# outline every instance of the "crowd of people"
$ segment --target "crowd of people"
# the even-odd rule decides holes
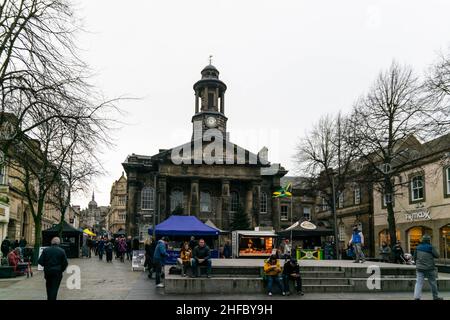
[[[133,240],[131,236],[126,237],[122,235],[115,238],[103,237],[94,238],[88,237],[83,242],[82,253],[82,257],[91,258],[93,254],[103,261],[103,256],[106,256],[106,262],[112,262],[114,253],[115,258],[123,262],[126,260],[132,261],[132,250],[139,250],[139,240],[135,239]]]

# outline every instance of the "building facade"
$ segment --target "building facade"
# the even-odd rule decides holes
[[[410,148],[411,164],[407,166],[396,179],[396,184],[400,185],[393,198],[397,234],[397,238],[402,242],[402,246],[405,252],[414,252],[417,245],[424,234],[429,234],[432,238],[432,244],[439,249],[442,258],[450,258],[450,134],[449,134],[423,144],[418,143],[414,148]],[[384,241],[389,241],[387,218],[387,212],[385,206],[385,197],[374,189],[374,219],[376,242],[377,247]]]
[[[123,165],[127,175],[127,209],[126,226],[128,234],[139,235],[142,239],[153,222],[158,223],[173,214],[195,215],[203,221],[210,220],[220,229],[229,230],[234,214],[240,210],[244,210],[253,226],[272,226],[276,229],[280,229],[280,203],[278,199],[273,199],[271,195],[275,188],[280,187],[280,178],[286,174],[286,170],[279,165],[271,165],[267,160],[267,149],[263,149],[257,155],[232,143],[226,130],[228,119],[225,115],[225,92],[227,87],[219,78],[219,72],[213,65],[208,65],[201,72],[202,78],[194,84],[195,100],[195,112],[191,120],[193,127],[191,140],[185,144],[169,149],[161,149],[159,153],[151,156],[133,154],[127,157]]]
[[[106,217],[109,210],[109,206],[99,206],[95,200],[95,196],[93,192],[91,201],[88,203],[88,207],[84,209],[80,212],[80,225],[82,229],[86,228],[92,231],[97,234],[101,234],[106,232]]]
[[[123,172],[121,177],[113,183],[110,193],[110,206],[106,220],[107,226],[107,230],[112,234],[116,233],[120,230],[125,230],[126,214],[127,183],[127,180]]]

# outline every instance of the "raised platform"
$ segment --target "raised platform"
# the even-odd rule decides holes
[[[390,292],[413,291],[415,283],[415,266],[393,264],[377,262],[367,262],[363,264],[357,264],[347,260],[303,260],[299,262],[302,276],[304,292],[370,292],[377,291]],[[183,277],[179,274],[169,274],[166,266],[165,293],[170,294],[243,293],[265,293],[265,285],[262,280],[264,259],[213,259],[212,278],[208,279],[204,277],[196,278]],[[367,283],[373,268],[380,268],[380,289],[369,290]],[[450,276],[444,274],[439,276],[438,284],[440,291],[450,291]],[[428,282],[423,289],[429,290]]]

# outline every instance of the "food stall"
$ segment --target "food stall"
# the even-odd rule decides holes
[[[327,237],[333,235],[333,230],[325,226],[320,226],[308,220],[299,221],[282,231],[278,232],[279,239],[289,239],[296,253],[296,259],[301,260],[324,260],[324,253],[323,249],[325,246]]]
[[[214,242],[218,239],[219,231],[205,224],[196,217],[194,216],[183,216],[173,215],[156,226],[155,231],[156,239],[159,239],[164,236],[169,238],[167,251],[169,256],[166,260],[166,264],[176,264],[176,260],[180,255],[181,248],[184,242],[189,242],[191,236],[194,236],[197,241],[201,238],[205,240],[206,244],[210,247],[212,258],[218,258],[218,250],[214,248]],[[152,228],[149,228],[148,231],[150,235],[154,234]]]
[[[233,258],[264,258],[269,257],[272,253],[275,244],[275,240],[277,236],[273,230],[269,231],[251,230],[237,230],[232,232],[232,254]]]

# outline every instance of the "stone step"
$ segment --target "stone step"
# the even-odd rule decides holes
[[[211,293],[234,294],[265,293],[266,289],[262,279],[257,277],[214,277],[210,279],[206,278],[185,278],[175,275],[167,275],[165,281],[165,293],[170,294],[207,294]],[[414,292],[415,278],[400,278],[396,279],[382,278],[380,281],[380,289],[374,288],[369,288],[367,278],[351,279],[326,279],[304,278],[303,283],[304,292],[315,292],[319,293],[334,292],[399,292],[403,291]],[[438,279],[438,286],[440,291],[450,291],[450,278],[445,279]],[[429,291],[429,284],[425,281],[424,290]]]
[[[344,278],[345,276],[345,272],[343,271],[308,271],[300,270],[300,273],[303,278]]]
[[[352,284],[350,279],[342,278],[302,278],[302,284],[305,285],[348,285]]]

